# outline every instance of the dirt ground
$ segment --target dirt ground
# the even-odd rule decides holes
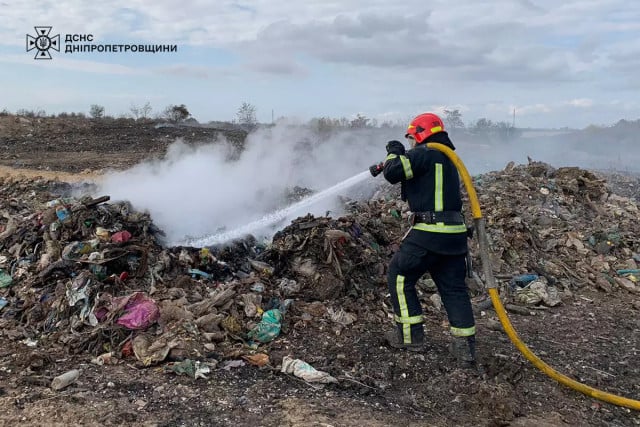
[[[272,363],[260,368],[250,365],[213,369],[204,380],[168,374],[159,366],[145,368],[124,361],[112,366],[91,364],[92,354],[66,354],[62,345],[45,347],[29,341],[3,340],[0,349],[0,425],[199,426],[520,426],[640,426],[640,413],[592,399],[561,385],[540,372],[521,356],[498,325],[493,310],[477,310],[479,360],[484,374],[457,368],[447,351],[448,327],[444,310],[437,310],[423,294],[429,348],[424,354],[394,351],[382,343],[381,336],[391,322],[366,322],[361,318],[347,328],[333,329],[332,325],[317,319],[287,323],[282,336],[265,346]],[[605,293],[588,286],[574,290],[559,306],[531,311],[531,315],[509,314],[517,332],[535,353],[565,375],[608,392],[635,399],[640,398],[640,295],[621,292]],[[161,154],[173,137],[211,138],[214,131],[172,128],[168,138],[167,130],[147,124],[88,123],[76,124],[48,119],[23,119],[4,117],[0,119],[1,175],[33,177],[39,176],[71,182],[98,178],[108,168],[123,168],[149,156]],[[336,384],[315,385],[281,373],[276,365],[286,354],[306,361],[318,369],[328,371],[340,381]],[[385,285],[369,284],[368,292],[342,298],[341,304],[356,313],[361,305],[387,303]],[[82,370],[77,382],[59,392],[49,388],[52,378],[71,369]],[[226,362],[215,352],[202,357]],[[74,151],[75,143],[82,146],[81,152]]]
[[[239,130],[225,130],[201,127],[175,125],[150,121],[137,122],[130,119],[115,119],[93,120],[78,118],[32,118],[9,116],[0,116],[0,165],[42,171],[61,171],[75,173],[93,171],[103,172],[110,169],[122,169],[146,159],[156,158],[164,154],[168,146],[179,137],[188,143],[205,143],[225,138],[234,145],[238,147],[242,146],[246,132]]]
[[[430,350],[423,354],[394,351],[384,345],[379,338],[384,329],[359,323],[335,339],[318,341],[313,328],[292,331],[269,346],[269,354],[274,361],[280,355],[292,354],[336,375],[340,383],[324,386],[309,384],[269,366],[259,368],[248,365],[235,368],[213,370],[206,380],[169,375],[158,368],[141,368],[128,364],[98,366],[90,363],[91,356],[71,356],[48,349],[31,348],[24,344],[5,343],[0,354],[0,425],[140,425],[171,426],[186,425],[335,426],[448,426],[452,425],[521,426],[559,426],[572,425],[631,426],[640,424],[640,415],[630,410],[599,402],[560,385],[539,372],[516,351],[503,332],[495,330],[495,319],[491,311],[478,316],[479,340],[479,357],[486,372],[482,376],[455,367],[446,349],[447,340],[444,314],[431,311],[427,313]],[[511,316],[515,327],[532,350],[562,372],[578,380],[612,393],[630,397],[638,396],[638,309],[629,301],[619,301],[617,297],[585,293],[566,306],[539,312],[534,316]],[[48,388],[52,378],[70,369],[82,369],[82,375],[75,384],[59,393]]]

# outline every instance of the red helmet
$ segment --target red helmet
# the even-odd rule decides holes
[[[426,113],[419,115],[413,119],[408,127],[405,138],[412,137],[415,139],[416,143],[420,143],[435,133],[445,131],[444,124],[441,118],[432,113]]]

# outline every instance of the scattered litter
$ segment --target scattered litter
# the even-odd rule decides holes
[[[77,369],[74,369],[56,377],[52,380],[51,387],[52,389],[57,391],[65,388],[75,382],[79,378],[81,371]]]
[[[298,293],[302,287],[296,280],[284,278],[280,280],[278,287],[281,292],[285,297],[292,296]]]
[[[557,288],[548,286],[546,278],[542,277],[537,277],[530,281],[523,287],[516,287],[516,301],[524,305],[529,305],[533,306],[542,303],[550,307],[554,307],[562,303]]]
[[[190,275],[191,273],[192,278],[196,278],[198,276],[202,277],[206,279],[211,279],[212,275],[198,269],[192,269],[194,268],[186,270]]]
[[[327,312],[333,322],[337,323],[342,326],[345,327],[355,322],[357,318],[354,314],[348,313],[342,308],[334,309],[330,307]]]
[[[263,343],[269,342],[276,338],[280,334],[281,328],[282,314],[280,310],[276,309],[271,309],[263,313],[262,319],[258,325],[247,334],[249,339]]]
[[[3,288],[8,287],[13,283],[13,279],[10,274],[1,269],[0,270],[0,288]]]
[[[164,361],[171,350],[181,343],[177,340],[169,340],[164,337],[153,338],[145,334],[137,335],[132,341],[132,351],[136,358],[145,366],[149,366]]]
[[[179,362],[171,362],[166,364],[163,368],[165,372],[170,372],[174,373],[178,375],[185,375],[197,379],[201,378],[204,379],[208,379],[206,375],[210,373],[211,371],[210,367],[207,364],[200,361],[195,361],[190,359],[186,359]]]
[[[104,365],[108,365],[117,364],[117,360],[112,352],[108,352],[102,354],[91,360],[91,363],[101,366]]]
[[[247,361],[249,364],[260,367],[264,366],[268,364],[269,364],[270,360],[268,355],[263,353],[256,353],[258,354],[251,355],[247,355],[243,356],[243,359]]]
[[[299,359],[293,359],[288,356],[284,356],[282,363],[281,372],[291,374],[308,382],[329,383],[336,383],[339,381],[326,372],[317,370],[307,363]]]
[[[125,314],[118,318],[116,323],[132,330],[146,329],[159,318],[160,314],[159,309],[154,300],[148,297],[144,293],[138,292],[126,297],[118,298],[114,299],[113,306],[118,307],[122,306]]]
[[[246,366],[246,363],[242,360],[227,360],[229,361],[225,361],[222,365],[222,369],[224,369],[228,371],[234,368],[237,368]]]

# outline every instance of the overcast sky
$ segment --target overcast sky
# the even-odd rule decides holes
[[[351,117],[358,113],[379,119],[404,119],[427,110],[460,109],[466,124],[483,116],[495,121],[511,121],[515,107],[517,127],[584,127],[590,124],[611,124],[621,119],[640,119],[640,2],[625,0],[460,0],[456,1],[308,0],[299,2],[276,0],[238,1],[117,0],[96,2],[68,0],[24,1],[0,0],[0,109],[43,109],[48,112],[87,111],[92,103],[106,106],[106,113],[117,116],[149,101],[157,113],[169,104],[185,104],[198,121],[231,120],[243,101],[257,106],[258,120],[270,122],[272,115],[308,119],[315,116]],[[177,53],[65,53],[65,34],[93,34],[93,44],[122,44],[177,45]],[[35,51],[26,52],[26,34],[35,34],[34,26],[53,26],[50,36],[61,34],[61,52],[50,51],[52,60],[33,60]]]

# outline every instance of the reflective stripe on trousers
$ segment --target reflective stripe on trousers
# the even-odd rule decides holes
[[[399,305],[400,313],[400,318],[410,318],[405,294],[404,292],[405,277],[401,275],[397,275],[396,280],[396,291]],[[399,322],[403,324],[402,328],[403,334],[403,343],[411,343],[411,329],[410,331],[411,323]]]

